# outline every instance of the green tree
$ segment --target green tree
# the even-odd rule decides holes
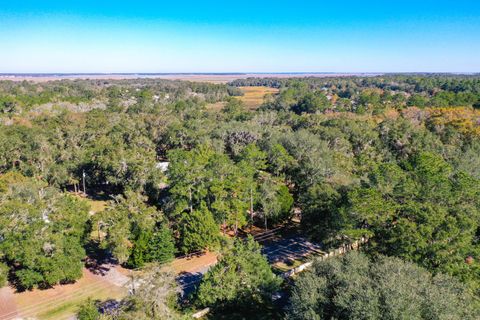
[[[8,275],[9,269],[7,265],[1,262],[0,263],[0,288],[6,285],[8,280]]]
[[[210,147],[203,145],[190,151],[174,150],[169,155],[171,162],[169,170],[169,180],[171,184],[169,206],[172,219],[178,215],[186,212],[190,213],[201,208],[202,203],[206,205],[217,223],[222,223],[225,227],[232,227],[235,231],[246,223],[246,214],[249,203],[248,198],[250,188],[248,181],[251,174],[245,175],[244,167],[236,165],[227,155],[216,152]]]
[[[170,152],[168,156],[170,163],[168,173],[168,178],[171,186],[169,190],[170,196],[171,217],[173,218],[186,210],[192,211],[200,205],[200,203],[206,199],[208,192],[208,172],[206,168],[211,158],[214,156],[214,152],[209,148],[205,146],[188,151],[177,149]]]
[[[160,228],[156,227],[147,244],[147,262],[158,262],[159,264],[163,264],[172,261],[176,252],[176,250],[172,232],[167,225],[163,224]]]
[[[147,262],[147,249],[151,236],[151,232],[140,230],[136,230],[137,235],[136,238],[133,242],[133,247],[130,254],[128,258],[127,265],[132,268],[138,268],[143,266]]]
[[[443,272],[458,277],[476,289],[479,285],[477,274],[479,266],[476,260],[467,262],[468,257],[476,257],[479,251],[477,244],[477,233],[480,215],[478,197],[480,193],[478,180],[462,172],[455,173],[453,169],[441,156],[431,153],[419,153],[401,168],[394,164],[383,164],[372,170],[368,181],[361,185],[343,191],[341,196],[335,195],[333,199],[338,202],[330,206],[327,198],[326,208],[317,200],[323,197],[322,190],[311,190],[316,192],[306,196],[304,210],[305,220],[303,224],[312,235],[331,237],[321,239],[335,243],[349,243],[364,236],[370,237],[369,250],[399,257],[412,261],[435,272]],[[310,222],[317,221],[317,227]]]
[[[332,242],[336,237],[340,228],[346,224],[344,215],[339,212],[338,208],[341,204],[341,193],[329,184],[324,183],[322,184],[317,184],[309,188],[306,192],[302,194],[299,200],[302,211],[301,227],[314,239],[322,241],[328,244]]]
[[[227,120],[235,120],[240,121],[244,120],[248,118],[248,114],[246,108],[244,104],[241,100],[233,98],[230,98],[226,104],[223,108],[222,111],[225,115]]]
[[[137,268],[142,267],[145,263],[156,262],[159,264],[163,264],[172,261],[176,252],[175,245],[171,230],[166,225],[162,225],[159,227],[154,227],[153,231],[137,230],[138,233],[134,241],[133,247],[127,263],[130,267]]]
[[[290,155],[284,147],[280,144],[277,143],[272,146],[268,152],[268,163],[269,171],[273,173],[277,176],[285,172],[295,166],[295,158]]]
[[[408,98],[407,103],[408,106],[413,106],[421,108],[423,108],[427,105],[428,101],[428,99],[427,98],[423,96],[418,94],[414,94]]]
[[[166,270],[158,265],[153,265],[142,272],[140,276],[133,279],[132,286],[134,292],[122,301],[125,307],[120,310],[118,318],[124,320],[142,319],[163,320],[169,320],[180,319],[179,315],[176,311],[176,292],[177,292],[174,272],[170,270]]]
[[[435,319],[477,319],[479,315],[479,303],[464,286],[452,278],[441,274],[433,276],[423,269],[415,265],[396,258],[380,256],[371,261],[364,254],[350,253],[342,257],[314,263],[312,270],[301,274],[294,284],[287,313],[287,319]]]
[[[284,185],[281,181],[268,174],[264,174],[260,177],[262,181],[259,187],[259,202],[262,208],[262,213],[264,220],[265,229],[268,229],[268,222],[269,218],[273,222],[280,222],[286,220],[290,215],[292,206],[294,201],[293,197],[290,193],[288,187]]]
[[[220,257],[218,263],[209,270],[203,278],[196,295],[196,300],[199,305],[204,306],[212,306],[216,308],[221,308],[234,305],[237,308],[241,309],[256,308],[258,304],[267,304],[271,299],[271,295],[279,289],[280,279],[274,275],[265,257],[261,254],[259,245],[250,237],[245,241],[240,239],[236,239],[233,246],[224,252]]]
[[[317,92],[312,93],[308,93],[300,99],[296,105],[292,107],[292,111],[298,114],[305,113],[311,113],[322,112],[326,110],[327,108],[331,107],[331,103],[323,93]]]
[[[100,317],[100,312],[99,312],[95,302],[91,299],[90,298],[82,304],[81,305],[78,310],[76,315],[78,320],[98,320]]]
[[[0,176],[0,216],[0,233],[2,237],[0,244],[0,251],[16,277],[20,288],[30,289],[36,286],[48,287],[57,283],[73,281],[81,277],[85,251],[83,247],[87,231],[88,211],[88,205],[83,201],[68,195],[63,194],[37,180],[28,179],[15,175]]]
[[[13,113],[18,110],[16,109],[18,108],[17,103],[13,97],[7,96],[0,96],[0,112],[3,113]]]
[[[366,89],[361,92],[358,98],[358,105],[356,108],[356,112],[362,114],[367,111],[376,113],[380,110],[383,110],[384,108],[382,101],[381,93],[377,90],[371,89]]]
[[[215,222],[213,216],[204,203],[202,203],[199,209],[194,210],[191,212],[184,212],[179,223],[180,239],[180,249],[184,254],[202,250],[215,248],[218,244],[219,238],[219,230],[218,226]]]
[[[125,196],[118,196],[107,209],[96,216],[97,224],[101,226],[102,230],[105,234],[100,240],[102,247],[109,249],[115,258],[121,263],[129,262],[128,264],[133,267],[140,267],[146,262],[152,261],[154,255],[163,256],[168,257],[172,255],[172,248],[173,238],[162,230],[167,227],[167,222],[162,213],[154,207],[148,206],[145,202],[145,198],[133,192],[128,191]],[[155,247],[153,252],[150,251],[154,245],[152,242],[162,240]],[[159,231],[163,233],[161,239],[155,233]]]

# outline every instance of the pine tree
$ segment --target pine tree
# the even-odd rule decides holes
[[[147,246],[146,251],[146,255],[147,261],[151,262],[155,261],[161,264],[169,262],[173,260],[176,250],[174,241],[171,230],[166,225],[162,225],[162,226],[154,231],[149,240]]]
[[[188,212],[183,212],[180,224],[180,250],[184,253],[190,253],[195,251],[213,248],[218,244],[219,232],[218,227],[214,220],[212,213],[208,209],[203,201],[199,209]]]

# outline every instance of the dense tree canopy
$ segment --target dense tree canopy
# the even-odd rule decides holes
[[[456,172],[440,156],[430,153],[419,153],[401,167],[393,163],[382,163],[370,173],[369,179],[359,186],[346,191],[342,194],[334,190],[322,189],[313,189],[306,202],[307,216],[303,223],[313,225],[310,231],[317,237],[338,242],[351,242],[362,236],[370,237],[370,250],[400,257],[416,262],[432,271],[440,271],[455,275],[478,287],[478,267],[476,263],[470,264],[465,262],[467,258],[478,255],[477,235],[480,220],[478,196],[480,191],[478,180],[462,172]]]
[[[154,261],[162,263],[168,262],[173,259],[175,251],[173,236],[168,226],[168,223],[161,213],[155,207],[147,206],[141,196],[132,192],[127,192],[125,197],[120,196],[113,202],[109,208],[96,217],[97,221],[97,226],[106,234],[100,240],[103,246],[111,251],[114,257],[121,263],[126,263],[133,267],[142,267],[144,263]]]
[[[232,307],[236,309],[243,309],[258,308],[258,304],[263,304],[267,303],[271,300],[271,296],[279,287],[280,280],[272,271],[266,259],[261,255],[259,245],[250,237],[244,242],[241,240],[236,240],[232,247],[225,251],[220,258],[218,263],[210,269],[204,277],[196,294],[196,299],[199,305],[206,306],[214,306],[218,308]]]
[[[60,282],[68,282],[80,278],[82,274],[82,260],[86,254],[83,246],[87,229],[88,207],[86,203],[72,196],[63,194],[48,186],[43,182],[27,178],[15,173],[8,173],[0,176],[0,247],[1,257],[12,270],[20,288],[47,287]],[[5,269],[2,264],[2,278],[5,278]]]
[[[315,263],[312,270],[300,275],[293,286],[291,299],[287,314],[287,319],[357,319],[476,319],[480,316],[478,302],[469,294],[466,288],[453,278],[440,274],[433,277],[425,270],[417,266],[398,259],[380,256],[371,261],[363,254],[351,253],[342,258],[337,258]]]

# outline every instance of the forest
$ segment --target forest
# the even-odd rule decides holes
[[[64,80],[44,82],[0,81],[0,286],[10,285],[19,291],[50,288],[80,280],[86,261],[102,255],[131,270],[143,271],[135,291],[122,299],[113,311],[99,309],[102,301],[88,299],[78,308],[77,319],[190,319],[193,312],[210,307],[209,319],[480,319],[480,75],[391,74],[373,76],[238,79],[227,84],[151,79],[111,80]],[[249,231],[255,228],[267,230],[291,224],[298,220],[298,232],[326,250],[353,245],[361,238],[369,240],[359,251],[314,263],[310,269],[290,279],[284,279],[272,268]],[[210,267],[188,298],[180,297],[175,277],[167,267],[176,257],[209,251],[218,253],[218,263]],[[243,86],[265,86],[279,89],[278,94],[267,94],[257,109],[247,108],[241,100]],[[92,214],[88,199],[101,199],[107,202],[106,210]],[[222,110],[210,108],[220,102]]]

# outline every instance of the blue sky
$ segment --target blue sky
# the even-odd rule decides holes
[[[480,1],[407,0],[401,1],[308,1],[304,0],[290,1],[279,0],[243,1],[114,1],[106,0],[88,1],[6,1],[0,0],[0,72],[295,72],[480,72]]]

